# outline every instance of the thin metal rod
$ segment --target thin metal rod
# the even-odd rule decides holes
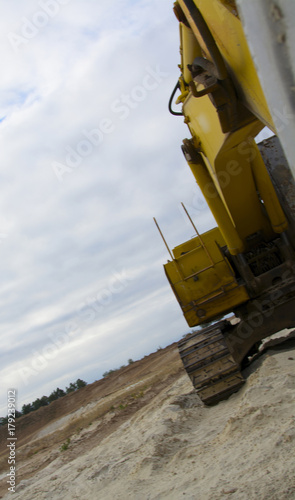
[[[184,282],[185,281],[196,276],[197,276],[203,272],[208,270],[214,268],[214,265],[211,265],[207,267],[198,271],[197,272],[190,275],[184,278]]]
[[[200,241],[202,246],[208,257],[213,267],[215,265],[213,260],[200,234],[197,229],[188,212],[184,204],[181,201],[181,204],[185,211]]]
[[[164,243],[169,253],[172,260],[173,261],[174,259],[170,249],[166,241],[158,224],[155,218],[155,216],[153,219],[163,240]]]

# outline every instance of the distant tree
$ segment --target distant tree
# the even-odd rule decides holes
[[[41,406],[47,406],[49,403],[49,398],[46,396],[42,396],[40,400],[41,402]]]
[[[32,402],[32,406],[33,410],[34,411],[38,409],[42,406],[42,402],[41,402],[40,398],[37,398],[36,400]]]
[[[5,417],[0,417],[0,426],[6,425],[8,422],[9,417],[8,415]],[[18,418],[22,416],[22,412],[21,412],[17,410],[15,410],[15,418]],[[12,416],[11,414],[10,416]]]
[[[118,370],[116,369],[111,369],[103,373],[103,376],[104,378],[108,376]]]
[[[8,422],[8,416],[4,417],[1,417],[0,420],[0,425],[2,426],[7,424]]]
[[[33,411],[32,405],[30,403],[28,404],[24,404],[22,407],[22,414],[25,415]]]
[[[130,358],[129,357],[128,362],[129,366],[131,364],[135,362]]]
[[[76,383],[70,383],[69,387],[66,389],[66,393],[63,389],[57,388],[48,396],[43,395],[42,397],[37,399],[31,403],[22,405],[22,412],[15,411],[15,417],[18,418],[23,415],[25,415],[40,408],[40,407],[45,406],[69,393],[81,388],[87,385],[87,383],[81,379],[77,379]],[[8,422],[8,417],[0,417],[0,426]]]
[[[75,384],[77,389],[79,389],[87,385],[88,384],[84,381],[80,379],[77,379],[76,383]]]
[[[76,386],[75,384],[71,382],[69,385],[70,386],[66,388],[66,394],[68,394],[75,391],[76,390]]]
[[[48,399],[49,403],[50,403],[57,399],[56,391],[54,391],[49,395]]]
[[[55,392],[56,392],[57,398],[57,399],[62,397],[65,396],[66,393],[65,392],[63,389],[57,388]]]
[[[62,397],[65,395],[65,391],[59,388],[56,389],[56,390],[52,392],[48,398],[48,401],[49,403]]]

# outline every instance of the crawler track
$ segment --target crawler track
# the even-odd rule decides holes
[[[201,400],[207,405],[213,405],[226,398],[238,390],[243,385],[245,381],[239,369],[239,365],[235,361],[229,350],[225,340],[223,332],[226,328],[228,324],[225,320],[217,324],[201,330],[178,343],[179,352],[184,366]]]

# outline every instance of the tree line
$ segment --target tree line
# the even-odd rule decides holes
[[[111,369],[103,373],[103,378],[107,377],[113,373],[118,371],[126,367],[126,365],[123,365],[119,368]],[[133,363],[135,362],[130,358],[128,360],[128,365],[132,364]]]
[[[32,403],[24,404],[21,411],[15,411],[15,418],[19,418],[20,416],[25,415],[40,408],[40,407],[49,405],[53,401],[58,399],[87,385],[87,383],[81,379],[77,379],[77,381],[73,383],[71,382],[68,387],[64,390],[59,388],[55,389],[49,396],[43,396],[40,398],[38,398],[34,401]],[[0,417],[0,425],[5,425],[8,421],[8,416],[4,417]]]

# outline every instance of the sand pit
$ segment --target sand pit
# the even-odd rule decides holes
[[[93,411],[93,421],[89,422],[86,417],[89,412],[80,409],[76,414],[79,419],[79,428],[72,429],[69,416],[63,415],[57,421],[60,425],[47,423],[26,441],[19,449],[18,485],[14,500],[50,499],[129,500],[178,500],[182,498],[193,500],[216,500],[228,498],[235,500],[261,499],[276,500],[295,498],[294,459],[295,429],[294,423],[295,355],[294,346],[283,347],[275,346],[266,352],[246,370],[247,382],[241,391],[214,407],[205,407],[198,398],[180,364],[175,346],[171,346],[140,361],[131,369],[121,373],[121,382],[109,379],[108,391],[114,383],[114,390],[107,397],[107,407],[99,414],[98,408],[106,398],[92,399],[98,392],[94,385],[92,392],[88,389],[89,401],[82,407]],[[68,449],[60,452],[60,445],[67,436],[70,440]],[[2,482],[1,498],[11,498]],[[102,396],[103,384],[100,388]]]

